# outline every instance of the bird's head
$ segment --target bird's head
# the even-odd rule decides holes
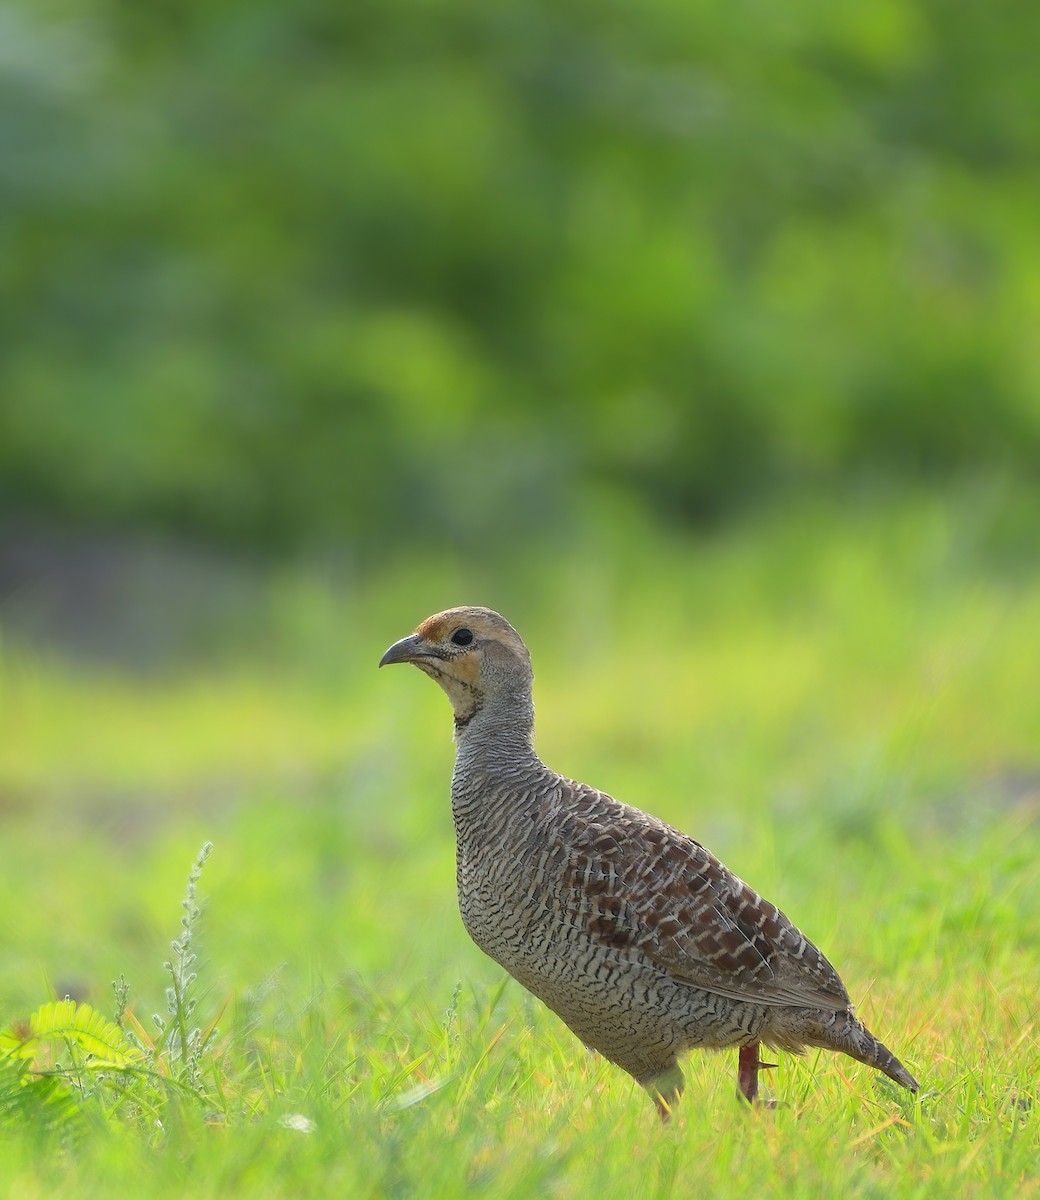
[[[528,650],[514,628],[498,613],[485,607],[465,606],[450,609],[431,616],[421,623],[414,633],[392,644],[380,660],[379,667],[394,663],[411,663],[436,680],[448,696],[453,706],[457,728],[463,728],[482,710],[491,705],[520,703],[528,710],[533,677]]]

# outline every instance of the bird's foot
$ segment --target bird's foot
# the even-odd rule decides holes
[[[684,1078],[680,1069],[676,1064],[648,1080],[639,1080],[642,1087],[648,1092],[655,1103],[659,1115],[663,1123],[667,1124],[675,1111],[684,1087]]]

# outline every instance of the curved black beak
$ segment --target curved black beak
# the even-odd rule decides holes
[[[379,667],[395,663],[409,663],[425,658],[436,658],[442,656],[433,648],[417,633],[398,640],[386,650],[379,662]]]

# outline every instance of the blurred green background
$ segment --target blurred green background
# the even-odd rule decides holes
[[[6,513],[74,526],[183,534],[229,548],[384,553],[407,542],[471,548],[565,524],[606,490],[658,521],[701,526],[800,491],[937,480],[984,471],[1033,481],[1040,461],[1039,90],[1035,61],[1040,12],[1030,6],[907,0],[640,4],[554,2],[185,0],[134,6],[109,0],[5,0],[0,7],[0,337],[0,499]]]
[[[499,606],[533,646],[545,758],[693,830],[760,886],[821,912],[806,861],[883,861],[889,819],[906,818],[922,843],[946,830],[961,855],[988,821],[1037,795],[1035,688],[1040,362],[1040,74],[1040,7],[910,0],[696,3],[473,0],[152,0],[0,0],[0,807],[9,952],[0,997],[28,1005],[46,978],[101,989],[123,967],[159,963],[187,867],[205,836],[218,843],[201,889],[216,896],[211,952],[231,987],[254,983],[281,960],[296,980],[349,967],[400,980],[434,979],[432,1005],[445,1004],[458,975],[496,974],[464,941],[452,901],[448,709],[424,680],[374,672],[381,651],[433,610],[462,602]],[[882,952],[851,947],[869,975]]]

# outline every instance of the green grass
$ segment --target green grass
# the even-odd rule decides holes
[[[146,1072],[56,1085],[64,1105],[34,1110],[0,1078],[0,1190],[15,1196],[302,1196],[784,1196],[919,1197],[1040,1195],[1040,704],[1040,575],[1023,551],[1014,512],[988,496],[831,513],[806,508],[712,541],[686,542],[636,530],[522,551],[509,570],[442,559],[406,564],[343,594],[299,575],[273,581],[253,641],[216,662],[145,681],[0,643],[0,910],[3,914],[0,1026],[13,1024],[66,990],[110,1016],[117,1009],[110,983],[124,973],[132,990],[127,1028],[149,1047]],[[686,828],[780,905],[836,961],[865,1020],[923,1081],[917,1101],[853,1061],[823,1053],[780,1059],[767,1081],[778,1108],[747,1114],[734,1100],[735,1054],[690,1056],[682,1118],[665,1130],[628,1077],[586,1053],[562,1026],[468,943],[455,911],[449,807],[450,717],[444,697],[415,671],[375,672],[381,650],[434,609],[458,601],[496,604],[518,625],[534,653],[540,748],[546,760]],[[216,845],[198,886],[203,912],[193,936],[195,1024],[211,1033],[194,1087],[151,1015],[169,1017],[165,993],[187,871],[205,839]],[[75,1065],[61,1040],[36,1068]]]

